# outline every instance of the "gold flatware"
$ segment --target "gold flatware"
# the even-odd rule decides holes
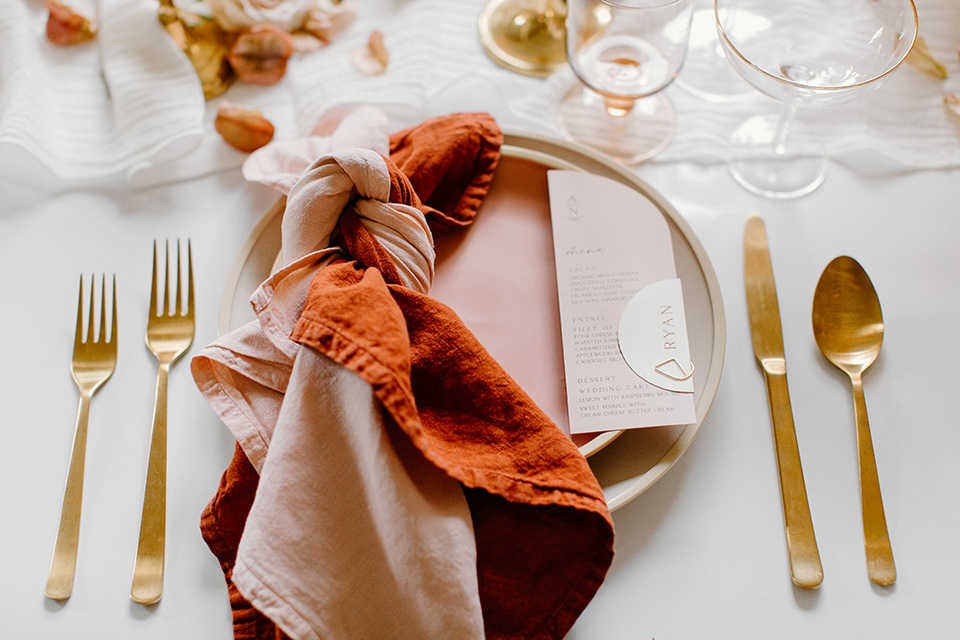
[[[884,329],[881,308],[876,292],[868,276],[857,261],[847,256],[842,256],[831,261],[822,274],[815,291],[812,310],[812,322],[815,339],[823,355],[835,366],[848,375],[852,384],[856,419],[863,524],[868,573],[871,580],[880,585],[891,585],[896,579],[896,570],[887,528],[874,452],[861,379],[862,374],[876,359],[880,351]]]
[[[797,586],[807,589],[817,588],[823,579],[823,572],[811,518],[788,391],[785,360],[778,302],[764,223],[760,217],[752,216],[746,222],[744,238],[745,286],[754,353],[764,373],[771,415],[792,580]]]
[[[176,290],[174,307],[170,308],[170,270],[169,247],[167,242],[163,308],[158,307],[157,247],[154,241],[153,277],[146,344],[159,362],[151,441],[138,547],[130,598],[138,603],[148,605],[157,603],[162,596],[164,563],[165,537],[167,411],[167,387],[170,366],[192,345],[194,333],[194,294],[191,249],[189,239],[187,245],[187,307],[185,313],[182,308],[181,265],[179,240],[177,245]]]
[[[101,277],[100,322],[98,335],[94,334],[95,285],[92,275],[90,285],[90,302],[86,338],[83,337],[83,279],[81,275],[74,347],[71,368],[71,373],[80,390],[79,408],[56,542],[45,591],[47,597],[56,600],[63,600],[71,595],[74,582],[78,549],[86,446],[90,405],[93,394],[114,372],[117,360],[117,312],[115,275],[113,281],[112,316],[109,341],[106,337],[106,325],[105,276]]]

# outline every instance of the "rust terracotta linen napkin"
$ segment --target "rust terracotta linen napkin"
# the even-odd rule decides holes
[[[595,593],[612,559],[612,525],[598,484],[575,446],[497,365],[451,310],[426,295],[430,269],[402,267],[405,255],[419,261],[426,257],[414,212],[422,208],[434,230],[469,225],[485,193],[498,155],[500,134],[490,117],[473,114],[434,120],[390,137],[391,160],[381,159],[389,185],[388,207],[382,208],[382,173],[368,196],[346,202],[331,234],[321,225],[314,241],[306,240],[286,268],[266,282],[254,298],[260,320],[212,345],[194,360],[196,382],[238,440],[237,451],[202,519],[203,535],[226,571],[237,638],[314,638],[418,637],[561,638]],[[293,188],[289,203],[304,228],[330,186],[329,160],[320,159]],[[371,222],[370,207],[384,214],[393,206],[405,223]],[[360,154],[372,174],[377,162]],[[346,169],[333,182],[358,171]]]

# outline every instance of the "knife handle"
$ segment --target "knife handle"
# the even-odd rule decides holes
[[[790,401],[784,364],[781,359],[778,367],[771,367],[769,363],[763,363],[772,422],[792,580],[798,586],[805,589],[816,589],[822,581],[823,573],[807,497]]]

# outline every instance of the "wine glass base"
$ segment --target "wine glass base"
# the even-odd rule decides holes
[[[558,107],[560,129],[565,138],[601,152],[626,165],[636,165],[652,157],[667,147],[673,137],[676,119],[675,110],[667,97],[659,93],[636,101],[632,109],[623,115],[612,115],[607,109],[603,96],[578,83],[561,100]]]
[[[546,2],[547,11],[540,11],[535,3],[522,0],[489,0],[479,19],[480,40],[488,54],[495,61],[508,69],[528,75],[546,77],[567,64],[565,41],[565,15],[550,8],[550,4]]]
[[[731,161],[727,166],[735,180],[749,191],[769,198],[784,199],[796,198],[810,193],[821,185],[826,175],[826,158],[822,156],[792,156],[775,150],[775,141],[780,119],[776,116],[756,116],[741,123],[731,136],[731,146],[736,150],[746,151],[751,158]]]

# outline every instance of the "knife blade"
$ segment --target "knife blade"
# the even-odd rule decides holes
[[[744,275],[749,319],[754,353],[763,371],[770,408],[792,580],[797,586],[807,589],[817,588],[824,578],[807,497],[788,390],[782,332],[779,309],[765,226],[760,216],[751,216],[746,222],[744,236]]]

